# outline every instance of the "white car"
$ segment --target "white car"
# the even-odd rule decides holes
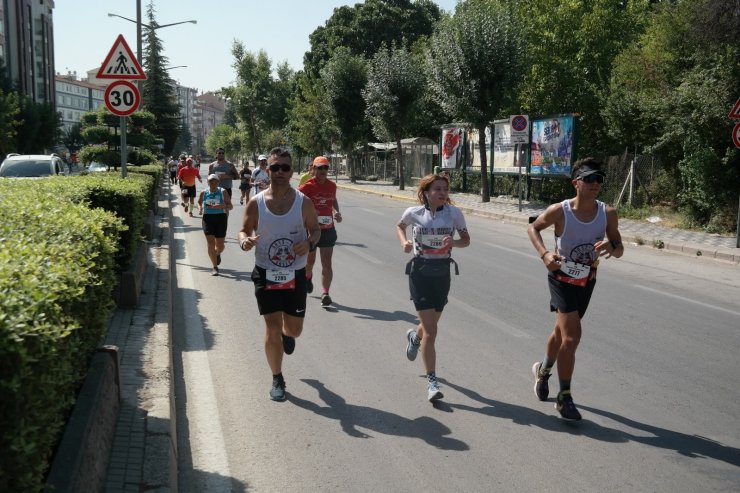
[[[92,161],[87,167],[86,170],[89,173],[103,172],[107,172],[109,168],[106,164],[101,163]]]
[[[5,160],[0,165],[0,177],[8,177],[33,178],[67,174],[65,165],[61,158],[55,154],[45,155],[32,155],[8,154]]]

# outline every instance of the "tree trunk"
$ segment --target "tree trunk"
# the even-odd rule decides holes
[[[490,202],[490,197],[488,181],[487,151],[485,139],[486,137],[485,133],[486,125],[484,124],[478,127],[478,134],[481,170],[481,191],[482,203]]]
[[[401,145],[400,135],[396,137],[397,150],[396,154],[397,164],[397,168],[399,176],[399,190],[405,190],[405,173],[403,159],[403,151]]]

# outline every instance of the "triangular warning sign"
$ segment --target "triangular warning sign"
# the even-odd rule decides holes
[[[734,119],[740,119],[740,98],[738,98],[738,99],[731,110],[728,116],[729,118]]]
[[[102,79],[131,80],[144,80],[147,78],[133,53],[126,42],[123,36],[119,34],[98,72],[96,77]]]

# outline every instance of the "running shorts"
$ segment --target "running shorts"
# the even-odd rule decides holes
[[[226,236],[228,215],[224,213],[220,214],[204,214],[202,218],[202,228],[206,236],[213,236],[217,238],[223,238]]]
[[[266,273],[265,269],[256,266],[252,272],[251,277],[254,286],[256,299],[260,315],[264,315],[281,311],[289,315],[300,318],[304,318],[305,314],[307,295],[307,289],[305,273],[305,268],[295,271],[295,288],[282,290],[266,290]]]
[[[581,287],[559,281],[555,279],[553,272],[548,272],[548,283],[551,297],[550,304],[550,311],[556,311],[562,313],[567,313],[577,311],[580,318],[583,318],[587,309],[595,286],[596,281],[595,277],[589,280],[585,286]]]
[[[186,193],[181,194],[185,197],[194,198],[196,197],[196,185],[191,185],[193,186],[187,186],[183,187],[183,189]]]
[[[439,277],[430,278],[422,275],[421,273],[412,271],[409,275],[409,279],[410,299],[412,300],[417,311],[433,309],[437,312],[442,312],[444,307],[448,301],[448,295],[451,283],[451,276],[448,269],[447,274]]]
[[[337,236],[336,229],[332,227],[332,228],[321,230],[321,235],[319,240],[316,246],[320,248],[331,248],[335,246],[337,240]]]

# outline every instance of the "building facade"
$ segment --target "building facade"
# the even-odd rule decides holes
[[[54,0],[0,0],[0,53],[9,79],[16,84],[20,92],[29,97],[36,103],[55,103],[53,18],[52,13],[54,6]]]
[[[197,96],[194,108],[192,133],[194,154],[207,155],[205,144],[207,138],[216,126],[223,122],[226,108],[226,102],[221,98],[210,92]]]
[[[60,114],[64,131],[69,131],[75,123],[79,123],[83,114],[90,111],[96,111],[100,106],[104,105],[104,98],[105,86],[91,83],[84,79],[78,81],[76,73],[69,73],[66,75],[55,75],[56,105],[57,112]]]

